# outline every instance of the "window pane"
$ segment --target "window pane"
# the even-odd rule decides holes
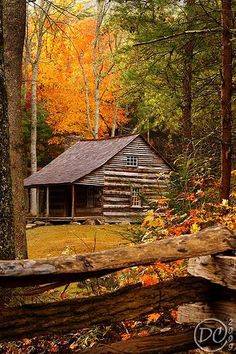
[[[136,156],[130,155],[131,156],[127,156],[127,166],[138,166],[138,158]]]
[[[131,206],[135,207],[136,206],[141,206],[140,192],[140,188],[139,188],[135,187],[137,188],[132,188],[131,193]]]

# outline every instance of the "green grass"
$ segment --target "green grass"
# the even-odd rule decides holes
[[[128,226],[124,225],[58,225],[56,226],[43,226],[28,230],[27,235],[29,258],[44,258],[65,255],[71,255],[81,253],[85,253],[114,248],[126,243],[125,239],[122,237],[127,231]]]

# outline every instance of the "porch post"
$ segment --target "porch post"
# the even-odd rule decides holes
[[[71,211],[71,215],[72,219],[74,218],[75,204],[75,187],[76,186],[72,185],[72,200]]]
[[[47,186],[46,189],[46,216],[48,217],[50,212],[49,197],[49,186]]]
[[[36,214],[36,216],[39,216],[40,212],[40,199],[39,201],[40,197],[40,187],[37,187],[36,192],[36,211],[37,209]]]

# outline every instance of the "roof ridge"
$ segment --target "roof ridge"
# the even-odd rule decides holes
[[[95,139],[94,138],[88,139],[83,139],[79,140],[74,144],[72,146],[80,142],[95,141],[102,141],[106,140],[119,139],[135,136],[139,136],[141,134],[128,134],[126,135],[122,135],[111,137],[110,136],[108,137],[99,138]]]

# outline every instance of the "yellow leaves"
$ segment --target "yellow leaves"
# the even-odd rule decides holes
[[[191,225],[190,230],[191,233],[195,233],[200,231],[200,228],[198,224],[196,223],[195,223]]]
[[[161,228],[164,227],[165,223],[163,219],[159,216],[159,217],[155,214],[153,210],[149,210],[151,211],[148,211],[147,215],[144,220],[143,225],[143,226],[145,225],[151,227],[157,227]]]
[[[235,177],[236,177],[236,170],[233,170],[231,173],[232,176]]]
[[[221,204],[224,206],[228,206],[229,205],[229,201],[227,199],[223,199]]]

